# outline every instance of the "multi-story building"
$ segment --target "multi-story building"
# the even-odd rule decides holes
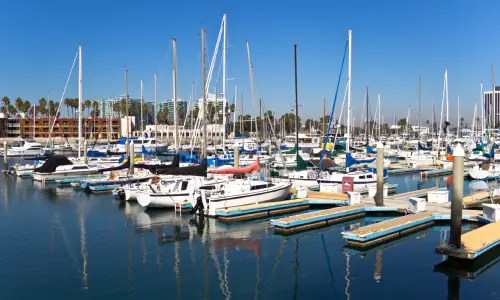
[[[168,101],[164,104],[167,106],[168,110],[168,120],[169,122],[173,122],[174,120],[174,101],[172,100],[166,100]],[[181,108],[184,113],[184,116],[187,112],[187,102],[183,100],[179,99],[177,101],[177,108],[178,112]]]
[[[28,119],[30,118],[19,119],[19,134],[16,136],[27,137],[32,137],[37,138],[48,137],[50,132],[51,137],[57,137],[78,138],[78,119],[74,118],[57,118],[53,130],[50,131],[54,122],[53,118],[45,118]],[[118,138],[120,135],[120,118],[112,118],[110,123],[110,118],[84,118],[82,121],[82,135],[86,138],[101,138],[105,139],[109,137],[114,138]]]
[[[493,103],[493,93],[492,91],[488,91],[484,92],[484,96],[485,114],[487,120],[490,125],[491,126],[495,127],[500,121],[500,86],[496,86],[494,92],[495,96],[494,97],[495,101]]]

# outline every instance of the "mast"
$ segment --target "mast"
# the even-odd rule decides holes
[[[154,73],[154,114],[155,132],[155,138],[158,142],[158,136],[157,119],[158,112],[157,93],[157,82],[158,78],[157,77],[157,73]]]
[[[202,109],[203,129],[202,152],[202,157],[206,157],[207,153],[206,149],[207,145],[207,138],[206,115],[206,65],[205,58],[206,60],[205,37],[205,28],[201,28],[201,40],[202,70]]]
[[[366,87],[366,96],[365,94],[366,100],[366,135],[366,144],[368,147],[369,143],[369,109],[368,110],[369,104],[368,87]]]
[[[460,138],[460,100],[458,95],[458,101],[457,99],[458,105],[458,110],[457,108],[458,113],[457,120],[457,138]]]
[[[481,80],[480,91],[481,108],[482,116],[482,132],[481,137],[483,137],[485,133],[485,103],[486,105],[485,99],[483,93],[483,83]]]
[[[378,93],[378,136],[380,142],[381,130],[381,104],[380,93]]]
[[[34,103],[33,108],[33,139],[35,139],[35,135],[36,119],[36,103]]]
[[[347,139],[346,152],[350,151],[350,133],[351,111],[351,67],[352,45],[352,30],[348,30],[348,54],[349,52],[348,59],[348,90],[347,94],[348,104],[347,127]]]
[[[81,44],[78,48],[79,54],[79,70],[78,91],[78,99],[79,97],[78,104],[78,154],[78,158],[82,157],[81,156],[82,142],[82,120],[81,116],[82,106],[82,97],[83,99],[82,90],[82,48]]]
[[[298,84],[297,63],[297,46],[295,43],[294,48],[294,58],[295,88],[295,125],[296,135],[295,133],[296,141],[296,154],[297,168],[298,166],[299,146],[299,139],[298,110]]]
[[[143,92],[143,80],[141,80],[140,83],[140,88],[141,106],[141,111],[140,109],[141,115],[141,134],[144,138],[144,131],[143,114],[143,107],[144,103]],[[144,139],[143,138],[142,141],[142,145],[144,141]]]
[[[326,134],[326,121],[325,123],[326,119],[326,97],[324,97],[324,105],[323,109],[324,107],[323,118],[323,134]],[[332,115],[331,117],[333,117]]]
[[[249,68],[250,76],[251,91],[252,95],[252,101],[253,109],[252,116],[255,112],[255,97],[254,93],[253,76],[253,67],[251,63],[250,52],[248,40],[246,40],[247,52]],[[258,125],[255,117],[255,129],[258,133]],[[252,119],[249,121],[251,122],[251,126],[253,126]]]
[[[445,70],[445,84],[446,102],[446,122],[449,122],[449,107],[448,90],[448,83],[447,70]],[[447,130],[447,144],[448,142],[449,130]]]
[[[417,140],[419,144],[420,142],[420,138],[421,138],[420,134],[421,126],[421,76],[419,76],[418,81],[418,123]],[[420,147],[417,146],[417,153],[420,153]]]
[[[177,60],[176,43],[176,39],[172,37],[173,49],[173,95],[174,99],[173,100],[174,110],[173,114],[174,118],[174,145],[176,152],[178,149],[178,133],[177,106]]]
[[[234,106],[235,104],[233,115],[233,138],[236,138],[235,134],[236,132],[236,111],[237,105],[236,107],[237,97],[237,85],[235,86],[234,95]]]
[[[125,82],[126,100],[126,122],[127,138],[130,138],[129,121],[129,103],[128,84],[128,71],[126,68],[125,73]]]
[[[489,127],[495,129],[496,127],[497,120],[496,111],[496,106],[495,87],[494,64],[492,64],[492,96],[493,114],[493,124]]]
[[[226,132],[226,45],[226,14],[224,14],[223,19],[223,37],[222,68],[223,68],[222,72],[223,80],[222,85],[223,107],[223,127],[222,144],[223,148],[225,144]],[[217,102],[217,94],[216,96],[216,104]]]

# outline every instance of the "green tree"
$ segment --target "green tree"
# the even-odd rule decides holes
[[[14,117],[17,112],[16,108],[11,104],[10,103],[7,107],[7,110],[9,114],[12,118],[13,115]]]
[[[47,107],[47,100],[43,97],[39,99],[39,104],[37,108],[37,112],[38,110],[40,114],[41,115],[43,116],[47,114],[47,110],[46,105]]]
[[[22,109],[23,107],[23,111],[26,115],[28,113],[31,108],[31,104],[29,100],[24,100],[23,106]]]
[[[92,101],[87,99],[84,103],[84,107],[87,108],[87,114],[88,116],[92,115],[90,113],[90,109],[92,106]]]
[[[24,110],[24,106],[23,108],[24,103],[22,99],[19,96],[15,101],[15,106],[18,112],[23,112]]]
[[[177,115],[178,123],[182,124],[184,121],[185,116],[184,107],[180,106],[178,107],[177,108]]]
[[[3,106],[6,108],[4,109],[3,113],[6,113],[7,111],[7,107],[10,103],[10,101],[9,97],[5,96],[2,99]]]
[[[169,107],[165,106],[158,112],[157,116],[157,120],[159,124],[168,124],[168,108]]]

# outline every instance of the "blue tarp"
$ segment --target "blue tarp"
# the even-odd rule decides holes
[[[96,150],[88,150],[87,152],[87,156],[91,158],[104,157],[106,157],[106,154]]]
[[[350,153],[346,153],[346,168],[348,168],[353,165],[357,164],[370,163],[376,160],[376,158],[363,160],[356,160],[356,159],[352,157]]]
[[[418,150],[430,151],[433,149],[430,147],[423,147],[421,143],[419,141],[418,143]]]
[[[367,153],[372,154],[376,154],[377,152],[372,149],[368,144],[367,147]]]
[[[142,153],[146,155],[151,155],[156,156],[156,151],[149,151],[144,147],[146,146],[142,145]]]

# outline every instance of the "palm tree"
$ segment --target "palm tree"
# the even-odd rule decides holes
[[[22,99],[19,96],[15,101],[15,105],[18,111],[18,112],[22,112],[23,111],[23,107],[24,103]]]
[[[28,113],[29,109],[30,111],[31,105],[31,104],[29,100],[25,100],[22,106],[22,109],[25,114]]]
[[[89,117],[90,115],[90,108],[91,108],[93,104],[92,101],[87,99],[84,103],[84,107],[87,108],[87,113]]]
[[[63,100],[63,104],[66,106],[67,110],[67,114],[69,118],[70,116],[69,108],[70,106],[70,98],[66,98]]]
[[[5,114],[7,113],[7,107],[10,103],[10,101],[9,97],[5,96],[2,98],[3,108],[1,112]]]
[[[10,116],[14,116],[17,112],[16,108],[11,104],[10,103],[7,107],[7,110]]]
[[[47,110],[46,105],[47,107],[47,100],[43,97],[39,99],[39,103],[38,107],[37,107],[41,115],[43,116],[47,114]]]

